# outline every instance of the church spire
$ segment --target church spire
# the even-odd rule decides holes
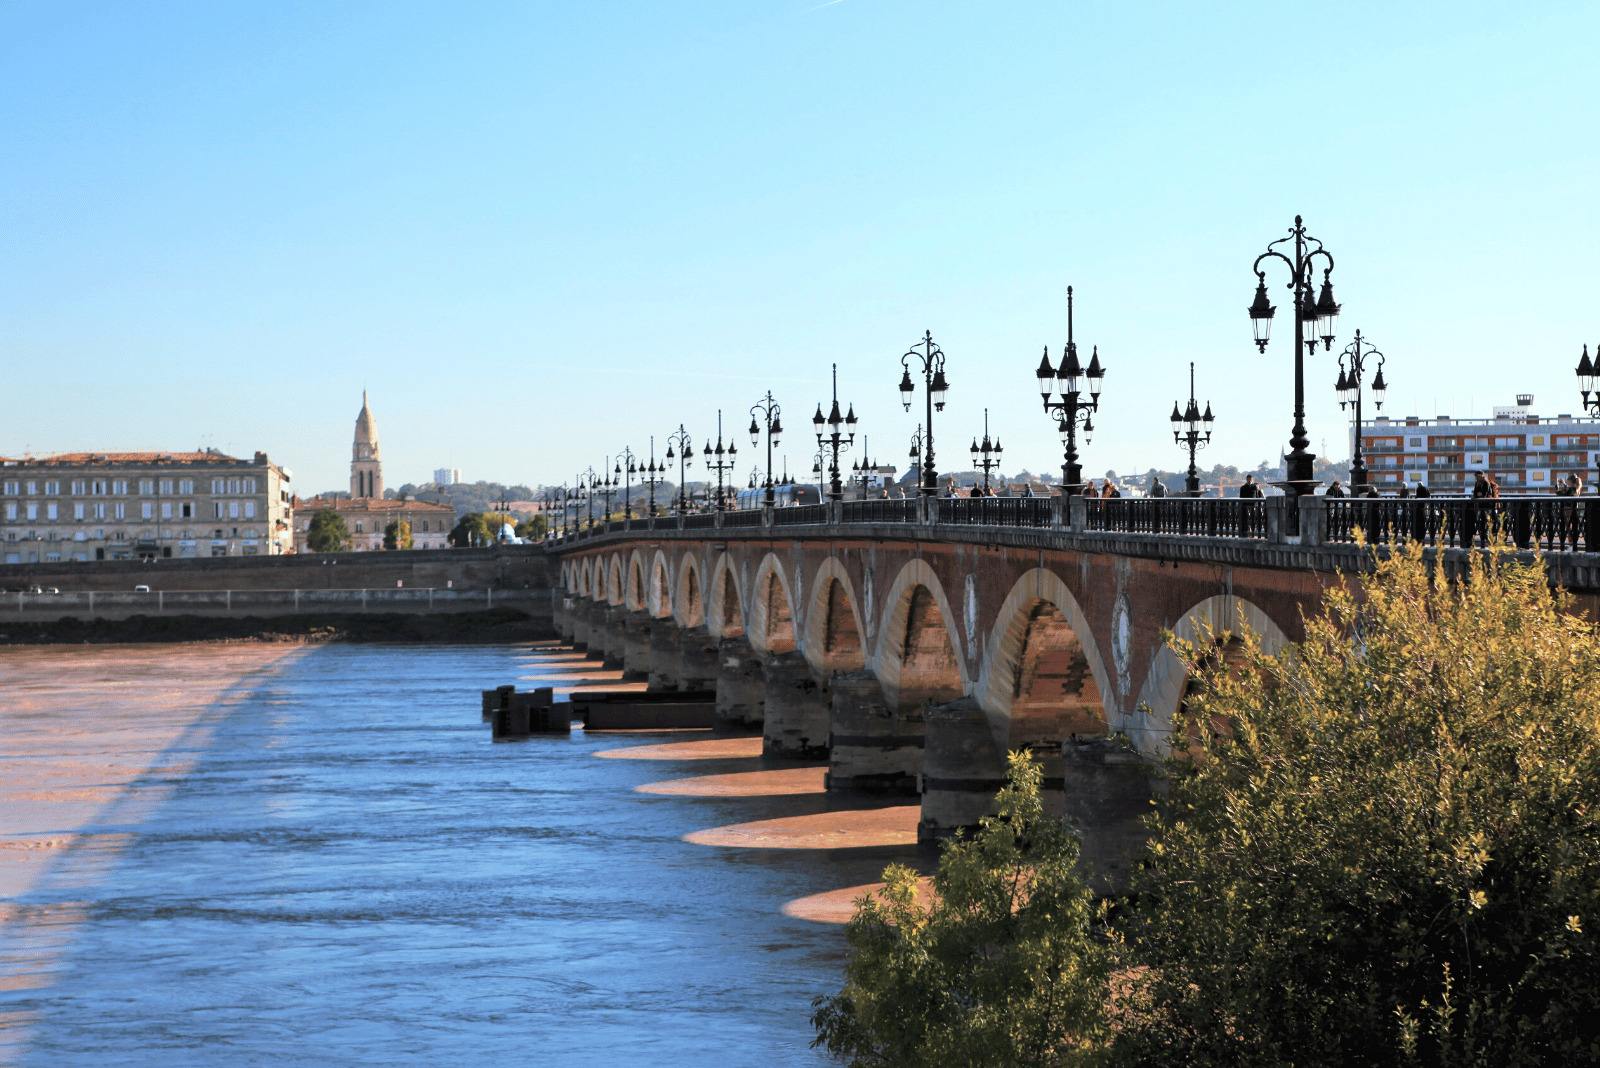
[[[375,420],[369,408],[367,391],[364,390],[362,407],[356,421],[352,451],[351,478],[351,497],[356,498],[381,498],[383,494],[383,485],[378,435]]]

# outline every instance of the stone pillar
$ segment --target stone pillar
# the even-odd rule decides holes
[[[829,728],[829,693],[816,679],[802,652],[792,651],[766,657],[763,666],[765,677],[764,755],[795,759],[818,759],[827,757]]]
[[[761,658],[744,637],[721,639],[718,644],[716,682],[716,712],[719,720],[746,725],[762,724],[764,718],[766,686]]]
[[[1078,832],[1082,840],[1080,866],[1091,876],[1090,885],[1102,895],[1124,892],[1130,888],[1130,878],[1148,834],[1140,824],[1140,818],[1150,812],[1156,784],[1149,767],[1136,751],[1110,738],[1095,738],[1076,743],[1070,740],[1063,745],[1064,808],[1066,824]]]
[[[655,620],[644,611],[628,611],[622,621],[624,679],[632,682],[649,678],[651,662],[651,634]]]
[[[707,627],[702,625],[691,628],[678,629],[679,651],[676,673],[680,690],[687,691],[718,690],[718,665],[719,641],[711,636]]]
[[[599,639],[606,668],[619,669],[624,667],[624,621],[628,610],[622,605],[608,605],[604,608]]]
[[[653,619],[651,623],[649,646],[649,676],[648,689],[654,691],[676,691],[680,688],[679,671],[681,640],[681,629],[671,617]]]
[[[865,670],[836,676],[831,680],[830,763],[825,783],[829,791],[916,795],[924,758],[925,722],[920,707],[901,712],[888,708],[880,685],[874,673]]]
[[[595,620],[597,612],[601,611],[601,607],[594,601],[584,598],[578,604],[573,612],[574,633],[573,644],[578,648],[599,654],[599,650],[595,639]]]
[[[957,828],[975,828],[982,816],[995,814],[994,797],[1005,784],[1004,755],[995,744],[986,715],[975,699],[965,697],[949,703],[931,706],[925,711],[926,725],[921,814],[918,829],[918,842],[928,842],[951,836]]]
[[[571,643],[574,639],[575,633],[574,614],[579,602],[576,595],[564,590],[555,590],[553,598],[553,624],[560,639],[564,642]]]

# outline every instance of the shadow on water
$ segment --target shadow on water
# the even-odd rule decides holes
[[[49,986],[0,990],[0,1027],[27,1027],[21,1065],[461,1064],[819,1065],[807,1019],[811,996],[837,988],[844,947],[840,929],[783,914],[787,901],[875,880],[887,861],[915,861],[915,848],[868,843],[834,848],[740,848],[685,840],[708,830],[884,807],[798,790],[689,796],[641,789],[679,778],[738,776],[774,767],[749,757],[692,761],[594,759],[601,750],[683,741],[682,733],[543,737],[494,745],[479,715],[479,691],[510,678],[544,679],[527,647],[329,645],[265,668],[216,705],[204,750],[92,881],[44,880],[11,904],[39,910],[72,905],[78,917]],[[76,715],[139,715],[138,697],[127,695]]]

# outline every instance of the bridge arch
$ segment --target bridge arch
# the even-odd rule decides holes
[[[659,618],[671,616],[673,612],[673,600],[671,576],[664,552],[658,548],[650,562],[650,577],[647,591],[646,604],[648,612],[652,617]]]
[[[631,611],[643,611],[646,605],[646,563],[641,553],[636,549],[629,554],[625,564],[624,604]]]
[[[614,554],[610,557],[607,569],[606,588],[605,593],[607,602],[613,606],[623,604],[623,586],[622,563],[620,554]]]
[[[704,598],[704,587],[700,563],[693,553],[686,552],[680,562],[674,590],[672,613],[679,625],[686,628],[696,627],[706,623],[706,606]]]
[[[783,566],[776,555],[769,552],[761,560],[749,592],[746,637],[757,651],[764,654],[789,652],[796,648],[795,599]]]
[[[707,603],[707,625],[712,634],[720,638],[739,637],[745,635],[745,615],[743,609],[744,600],[733,558],[728,552],[723,551],[714,566],[711,584],[711,595]]]
[[[1090,625],[1071,591],[1057,573],[1038,566],[1018,578],[997,611],[977,689],[978,700],[987,715],[996,741],[1002,750],[1040,743],[1060,742],[1072,734],[1099,735],[1110,729],[1103,695],[1111,692],[1111,682]]]
[[[956,616],[936,573],[925,561],[918,557],[904,564],[886,593],[884,615],[871,665],[890,704],[899,706],[931,700],[937,702],[953,700],[969,692],[971,684],[961,653],[962,643],[956,628]]]
[[[864,625],[858,599],[848,572],[839,558],[830,556],[822,563],[813,579],[806,612],[801,645],[810,664],[826,674],[858,671],[865,665]]]
[[[1148,753],[1166,755],[1170,752],[1169,738],[1186,694],[1189,678],[1187,667],[1163,641],[1155,652],[1137,701],[1128,732],[1140,749]],[[1257,635],[1265,652],[1275,655],[1290,643],[1285,631],[1258,606],[1243,598],[1233,595],[1214,595],[1192,606],[1171,629],[1175,637],[1191,641],[1198,640],[1208,626],[1223,632],[1250,631]]]

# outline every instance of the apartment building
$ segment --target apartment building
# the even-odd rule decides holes
[[[1557,483],[1575,472],[1582,475],[1591,493],[1596,481],[1596,459],[1600,457],[1600,421],[1560,413],[1553,419],[1542,418],[1532,411],[1533,395],[1521,394],[1515,406],[1495,407],[1492,419],[1463,419],[1441,416],[1431,420],[1411,415],[1399,420],[1382,417],[1363,422],[1361,433],[1363,453],[1372,483],[1381,491],[1397,491],[1401,485],[1427,485],[1433,494],[1469,494],[1478,470],[1492,472],[1504,495],[1549,495]]]
[[[201,452],[73,453],[0,460],[0,553],[6,563],[24,563],[280,554],[292,549],[290,475],[258,451],[250,461],[209,449]]]

